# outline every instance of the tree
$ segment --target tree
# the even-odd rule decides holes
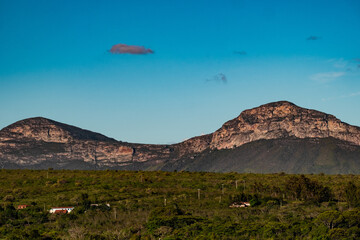
[[[307,201],[313,201],[321,203],[321,202],[325,202],[330,200],[332,196],[331,191],[328,187],[325,187],[319,184],[319,183],[308,178],[303,175],[299,176],[301,177],[294,176],[289,178],[288,182],[287,182],[285,187],[287,191],[291,193],[296,199],[299,199]]]
[[[359,190],[356,185],[352,182],[348,182],[348,183],[345,188],[345,195],[347,203],[350,208],[356,207],[360,205],[359,196]]]
[[[320,224],[326,225],[325,226],[329,229],[334,229],[332,228],[336,227],[338,218],[339,218],[340,214],[338,211],[333,210],[331,211],[326,211],[318,215],[318,216],[315,221],[315,223]]]
[[[84,209],[89,209],[91,204],[91,203],[89,199],[88,194],[84,193],[82,193],[81,196],[80,204],[83,208],[84,206]]]

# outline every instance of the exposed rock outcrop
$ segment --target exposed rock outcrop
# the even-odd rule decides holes
[[[334,116],[317,111],[303,108],[297,106],[292,103],[285,101],[266,104],[256,108],[243,111],[238,117],[225,123],[222,127],[213,134],[211,144],[211,148],[221,149],[238,147],[246,143],[262,139],[276,139],[288,137],[305,138],[324,138],[331,137],[349,142],[356,145],[360,145],[360,128],[342,122]]]
[[[49,142],[65,143],[76,140],[88,140],[110,142],[117,142],[115,139],[109,138],[101,134],[93,132],[58,122],[48,119],[40,117],[36,117],[19,121],[4,128],[0,132],[0,141],[4,141],[11,139],[28,139],[40,141]]]

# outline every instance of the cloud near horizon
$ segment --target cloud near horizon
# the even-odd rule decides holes
[[[334,80],[346,74],[344,73],[346,72],[327,72],[323,73],[318,73],[310,76],[310,80],[311,79],[318,82],[322,83],[326,83]]]
[[[356,92],[355,92],[344,95],[339,96],[335,96],[327,98],[323,98],[320,100],[324,101],[337,100],[337,99],[350,98],[360,96],[360,91]]]
[[[318,40],[322,38],[318,36],[310,36],[305,40]]]
[[[113,45],[109,51],[110,53],[115,54],[133,54],[140,55],[149,54],[153,54],[154,52],[154,51],[150,49],[146,49],[146,48],[142,46],[128,45],[120,43],[121,44],[117,44]]]
[[[222,73],[219,73],[217,74],[210,79],[207,79],[206,82],[214,81],[217,82],[221,82],[225,84],[227,83],[227,79],[226,75]]]

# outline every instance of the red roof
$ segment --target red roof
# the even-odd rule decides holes
[[[31,206],[32,205],[28,205],[22,204],[24,205],[18,205],[17,209],[23,209]]]
[[[55,210],[55,212],[53,213],[58,214],[65,214],[69,211],[65,210]]]

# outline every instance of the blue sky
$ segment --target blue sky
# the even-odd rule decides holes
[[[37,116],[41,116],[101,133],[123,141],[146,143],[174,143],[198,135],[215,131],[226,121],[236,117],[241,111],[273,101],[288,100],[300,106],[330,113],[350,124],[360,126],[360,4],[359,0],[329,1],[241,1],[72,1],[34,1],[0,0],[0,128],[22,119]],[[117,44],[154,51],[146,54],[134,54],[108,51]]]

